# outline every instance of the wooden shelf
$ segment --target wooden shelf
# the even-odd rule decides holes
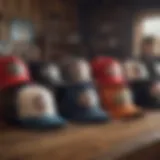
[[[159,133],[160,129],[160,125],[159,121],[160,117],[160,113],[156,112],[146,113],[145,117],[135,120],[128,122],[124,122],[118,121],[107,124],[99,125],[84,125],[86,126],[78,125],[68,125],[67,128],[55,131],[41,132],[28,131],[15,129],[9,129],[8,127],[1,129],[0,134],[0,160],[13,159],[21,159],[26,160],[30,159],[35,160],[49,160],[53,159],[60,160],[89,160],[93,159],[104,160],[113,160],[119,156],[127,153],[128,152],[132,152],[140,147],[143,147],[147,144],[151,144],[160,139]]]

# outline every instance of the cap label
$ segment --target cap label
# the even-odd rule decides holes
[[[82,82],[82,81],[85,82],[92,80],[90,66],[89,67],[88,63],[85,62],[80,60],[80,61],[75,64],[74,66],[72,65],[69,67],[68,72],[68,76],[69,76],[71,81]]]
[[[97,94],[95,90],[93,89],[89,89],[87,90],[86,90],[80,93],[78,101],[79,101],[80,105],[85,106],[92,107],[98,104],[99,102]]]
[[[15,75],[19,75],[24,73],[25,71],[25,69],[23,65],[17,64],[9,64],[8,66],[8,70],[10,74]]]
[[[137,63],[131,62],[133,63],[128,64],[130,63],[126,64],[125,68],[126,66],[126,74],[128,79],[131,80],[143,79],[147,79],[149,76],[149,72],[147,70],[146,66],[142,63]]]
[[[131,104],[133,100],[132,94],[131,93],[129,89],[124,89],[120,91],[115,95],[115,100],[114,100],[116,105],[119,104],[117,105]]]
[[[114,64],[110,66],[110,68],[107,67],[106,72],[108,74],[116,77],[120,77],[123,76],[123,72],[121,66],[119,64],[115,63]]]

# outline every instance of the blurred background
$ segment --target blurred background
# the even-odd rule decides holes
[[[158,55],[160,51],[159,42],[160,44],[160,2],[155,0],[139,0],[122,1],[110,0],[46,0],[0,0],[0,48],[1,52],[7,54],[12,50],[14,54],[20,54],[31,58],[37,55],[41,55],[36,57],[42,57],[46,59],[50,58],[54,59],[57,55],[61,54],[72,53],[76,55],[81,55],[89,58],[95,55],[100,54],[111,55],[118,58],[123,58],[131,56],[139,56],[140,50],[140,41],[147,36],[151,36],[155,38],[155,53]],[[31,54],[35,52],[38,54]]]
[[[67,55],[70,55],[90,59],[97,55],[104,55],[114,57],[121,61],[134,57],[141,57],[142,52],[150,53],[155,56],[160,56],[160,1],[156,0],[69,0],[0,0],[0,56],[11,54],[22,57],[26,60],[40,60],[47,61],[66,60]],[[118,125],[113,123],[113,127],[106,129],[103,126],[99,128],[95,127],[94,129],[80,128],[65,132],[57,138],[51,133],[37,135],[37,134],[22,133],[18,131],[5,133],[1,132],[0,141],[3,144],[0,150],[0,160],[7,155],[10,159],[25,160],[21,155],[28,156],[26,159],[30,159],[31,155],[34,154],[36,160],[53,159],[49,156],[61,158],[55,158],[55,160],[66,159],[83,160],[83,156],[98,156],[106,152],[106,143],[108,148],[114,144],[117,148],[118,144],[138,135],[137,144],[140,140],[147,133],[155,137],[159,134],[160,129],[159,116],[154,115],[149,119],[148,117],[134,123],[131,128],[131,123]],[[156,153],[151,154],[159,156],[159,146]],[[145,160],[147,160],[147,151],[142,154],[146,156]],[[146,38],[144,46],[142,41]],[[143,80],[138,87],[143,85]],[[147,137],[144,141],[151,139]],[[81,156],[76,157],[76,153]],[[52,145],[53,141],[56,145]],[[71,150],[67,150],[69,146]],[[139,134],[143,135],[140,138]],[[159,157],[155,160],[160,159]]]

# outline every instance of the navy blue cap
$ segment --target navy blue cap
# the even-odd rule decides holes
[[[43,116],[45,117],[35,118],[31,118],[31,117],[19,119],[18,121],[21,126],[25,128],[36,129],[42,129],[57,128],[65,126],[67,122],[60,116],[52,116],[54,117],[48,116]]]
[[[99,122],[100,123],[108,121],[110,119],[109,115],[104,112],[103,110],[98,107],[96,107],[92,108],[86,109],[80,112],[74,113],[72,117],[72,120],[79,122],[86,122],[93,123],[91,122],[97,123]]]
[[[93,106],[86,106],[78,102],[78,95],[82,92],[88,89],[94,89],[92,85],[93,84],[88,84],[84,83],[86,84],[78,84],[75,86],[71,86],[66,89],[66,93],[65,94],[61,104],[59,107],[59,113],[64,117],[72,121],[81,122],[92,122],[96,123],[101,122],[105,122],[109,120],[110,119],[109,115],[105,112],[103,110],[99,104],[98,103],[93,105]]]

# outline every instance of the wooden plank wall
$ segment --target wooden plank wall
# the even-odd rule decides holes
[[[113,6],[109,8],[108,7],[107,5],[101,5],[93,12],[90,18],[91,19],[90,24],[92,25],[87,25],[91,28],[87,29],[91,31],[90,35],[91,35],[89,39],[90,39],[91,47],[95,54],[100,53],[115,57],[121,59],[131,55],[132,51],[132,16],[133,12],[126,7]]]
[[[17,19],[24,19],[29,20],[33,22],[34,22],[35,26],[37,32],[42,29],[42,25],[41,21],[42,13],[40,9],[40,1],[38,0],[0,0],[0,14],[2,17],[0,18],[2,18],[0,22],[0,40],[7,40],[9,36],[9,25],[11,20],[16,18]]]
[[[65,32],[69,32],[69,31],[74,29],[77,28],[77,24],[76,19],[77,21],[76,8],[75,1],[71,0],[0,0],[0,19],[2,15],[2,18],[0,22],[0,40],[7,40],[9,35],[8,36],[9,30],[9,23],[11,19],[18,18],[23,19],[30,20],[34,23],[36,30],[37,34],[41,34],[45,32],[46,32],[45,27],[46,19],[48,18],[49,14],[54,13],[59,14],[62,19],[62,21],[67,21],[69,26],[65,25],[67,26],[61,28],[61,33],[65,27]]]
[[[78,23],[77,8],[76,1],[74,0],[57,0],[53,1],[51,0],[47,0],[48,4],[47,5],[45,1],[42,1],[41,5],[42,5],[41,9],[43,10],[43,17],[44,27],[45,43],[46,49],[45,47],[46,58],[51,57],[54,59],[56,54],[62,52],[60,53],[64,52],[61,50],[69,50],[72,48],[74,48],[74,46],[70,45],[67,39],[69,36],[75,33],[78,33]],[[54,17],[55,15],[56,17],[55,19]]]

